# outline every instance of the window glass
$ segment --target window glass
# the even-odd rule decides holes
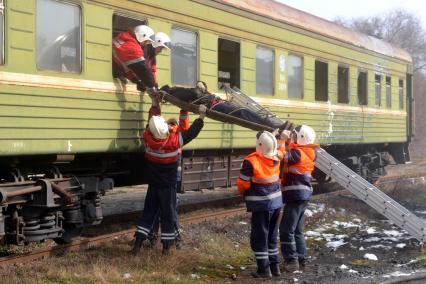
[[[261,94],[274,94],[274,53],[272,49],[267,48],[258,46],[256,49],[256,93]]]
[[[36,26],[37,56],[37,68],[43,70],[49,70],[78,73],[81,71],[80,34],[81,11],[79,6],[50,0],[37,0]]]
[[[4,48],[5,44],[4,35],[4,5],[3,0],[0,0],[0,65],[4,64]]]
[[[391,87],[391,77],[386,77],[386,106],[387,108],[391,108],[392,104]]]
[[[349,103],[349,68],[339,66],[338,69],[338,103]]]
[[[181,29],[173,28],[171,32],[171,38],[172,46],[171,50],[172,70],[172,85],[181,85],[194,86],[196,82],[198,76],[197,67],[197,36],[195,32],[186,31]]]
[[[404,86],[403,80],[399,80],[399,108],[402,109],[404,108],[404,98],[403,91],[404,89],[403,86],[404,88],[403,84]]]
[[[367,87],[367,72],[359,72],[358,77],[358,81],[357,85],[358,89],[358,99],[359,105],[366,105],[368,104]]]
[[[328,64],[320,61],[315,61],[315,100],[318,101],[327,101],[328,99]]]
[[[375,103],[377,106],[381,106],[381,75],[376,74],[375,77]]]
[[[291,98],[302,98],[303,84],[303,59],[302,57],[290,54],[288,57],[288,97]]]
[[[237,42],[219,38],[218,43],[218,80],[219,84],[224,84],[230,87],[240,87],[240,44]]]

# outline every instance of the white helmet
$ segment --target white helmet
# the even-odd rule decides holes
[[[277,141],[275,137],[272,133],[265,131],[257,133],[256,149],[256,153],[257,152],[265,156],[273,157],[273,156],[277,155]]]
[[[152,116],[149,121],[149,129],[150,131],[156,139],[164,139],[168,137],[169,133],[169,128],[167,123],[163,117],[159,116]]]
[[[159,32],[155,34],[154,41],[151,45],[155,48],[159,47],[163,47],[167,49],[170,49],[171,41],[170,37],[165,33],[163,32]]]
[[[149,41],[152,43],[154,40],[154,33],[153,29],[148,26],[144,25],[139,25],[134,28],[134,33],[136,37],[137,40],[141,43],[148,40]]]
[[[310,127],[306,125],[299,125],[301,126],[297,126],[294,130],[295,135],[296,133],[296,143],[300,145],[302,145],[313,144],[315,140],[316,136],[316,134],[314,130]]]

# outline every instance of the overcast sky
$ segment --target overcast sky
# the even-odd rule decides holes
[[[419,16],[422,20],[423,25],[426,29],[426,0],[278,0],[276,1],[281,2],[290,6],[329,20],[333,20],[337,17],[341,17],[347,19],[361,17],[367,17],[381,14],[397,8],[402,8]]]

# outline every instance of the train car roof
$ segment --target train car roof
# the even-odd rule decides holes
[[[384,41],[368,35],[346,28],[335,23],[305,12],[272,0],[214,0],[214,1],[235,7],[235,8],[266,17],[310,31],[316,33],[356,46],[360,47],[388,56],[404,60],[412,63],[412,59],[409,53],[401,48]]]

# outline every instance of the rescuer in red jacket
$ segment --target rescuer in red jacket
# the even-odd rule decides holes
[[[161,116],[158,99],[151,97],[153,102],[149,114],[149,122],[144,132],[143,136],[145,147],[145,157],[147,165],[147,176],[149,177],[147,194],[145,200],[143,213],[138,223],[137,229],[135,234],[136,238],[132,252],[136,255],[140,250],[143,242],[147,237],[153,226],[158,211],[161,215],[161,241],[163,245],[163,254],[167,255],[176,238],[176,223],[177,219],[175,207],[176,207],[176,189],[178,161],[180,153],[180,148],[198,136],[204,124],[203,120],[206,112],[206,107],[201,104],[199,109],[200,117],[196,119],[187,131],[179,131],[174,127],[168,124],[166,120]]]
[[[306,260],[306,247],[304,235],[304,213],[313,192],[312,185],[312,172],[314,168],[316,156],[315,149],[318,145],[313,144],[316,136],[315,131],[310,127],[306,125],[299,125],[292,132],[284,131],[281,135],[283,139],[291,137],[292,143],[289,144],[281,164],[281,183],[284,206],[283,215],[280,226],[280,233],[281,249],[284,260],[284,267],[287,272],[292,272],[299,270],[300,266],[304,267]]]
[[[279,224],[280,212],[282,205],[282,195],[279,182],[280,162],[281,157],[279,155],[277,141],[274,135],[269,132],[264,131],[258,133],[256,143],[256,152],[249,155],[244,159],[237,182],[238,191],[244,194],[247,210],[252,213],[250,243],[256,259],[257,265],[257,271],[252,274],[254,278],[268,278],[281,275],[279,267],[278,228]]]
[[[150,45],[146,45],[144,48],[145,57],[148,65],[151,70],[154,77],[155,83],[155,87],[158,88],[157,67],[156,56],[162,52],[164,50],[170,50],[171,46],[171,41],[170,37],[166,34],[162,32],[157,32],[154,37],[154,41]]]
[[[132,30],[127,32],[123,32],[117,35],[113,40],[112,49],[113,47],[113,59],[120,74],[124,75],[129,80],[137,85],[139,90],[144,92],[146,87],[149,94],[155,93],[155,79],[151,69],[147,62],[143,48],[146,46],[151,44],[154,40],[154,31],[149,27],[145,25],[139,25]]]

